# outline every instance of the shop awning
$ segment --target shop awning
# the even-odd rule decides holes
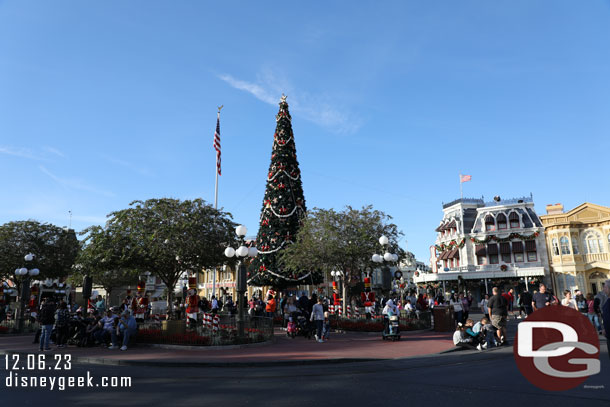
[[[487,247],[487,251],[489,255],[497,255],[498,253],[498,245],[496,244],[488,244]]]
[[[476,256],[486,256],[487,254],[486,245],[484,244],[480,244],[475,246],[475,252]]]

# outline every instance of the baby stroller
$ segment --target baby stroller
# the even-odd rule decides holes
[[[294,338],[297,334],[297,325],[293,317],[291,315],[288,320],[286,333],[288,337]]]
[[[390,313],[384,316],[384,329],[382,333],[382,339],[384,340],[388,339],[393,341],[400,340],[401,336],[400,337],[399,322],[399,316],[392,314],[394,313]]]
[[[301,313],[296,314],[297,335],[306,337],[308,339],[312,339],[312,330],[310,322],[305,313],[299,312]],[[294,319],[294,314],[293,317]]]

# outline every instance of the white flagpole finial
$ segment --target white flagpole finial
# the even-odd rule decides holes
[[[281,101],[279,102],[283,103],[286,103],[287,96],[284,94],[282,94]]]

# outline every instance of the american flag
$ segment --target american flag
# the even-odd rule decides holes
[[[460,181],[461,183],[469,181],[471,181],[471,175],[460,175]]]
[[[218,175],[221,175],[221,151],[220,136],[220,132],[219,117],[218,115],[216,129],[214,135],[214,149],[216,150],[217,154],[217,162],[216,160]]]

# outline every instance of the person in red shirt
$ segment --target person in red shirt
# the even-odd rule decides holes
[[[502,293],[502,295],[506,300],[508,304],[508,311],[510,315],[516,318],[514,314],[513,308],[514,296],[514,289],[512,288],[506,293]]]

